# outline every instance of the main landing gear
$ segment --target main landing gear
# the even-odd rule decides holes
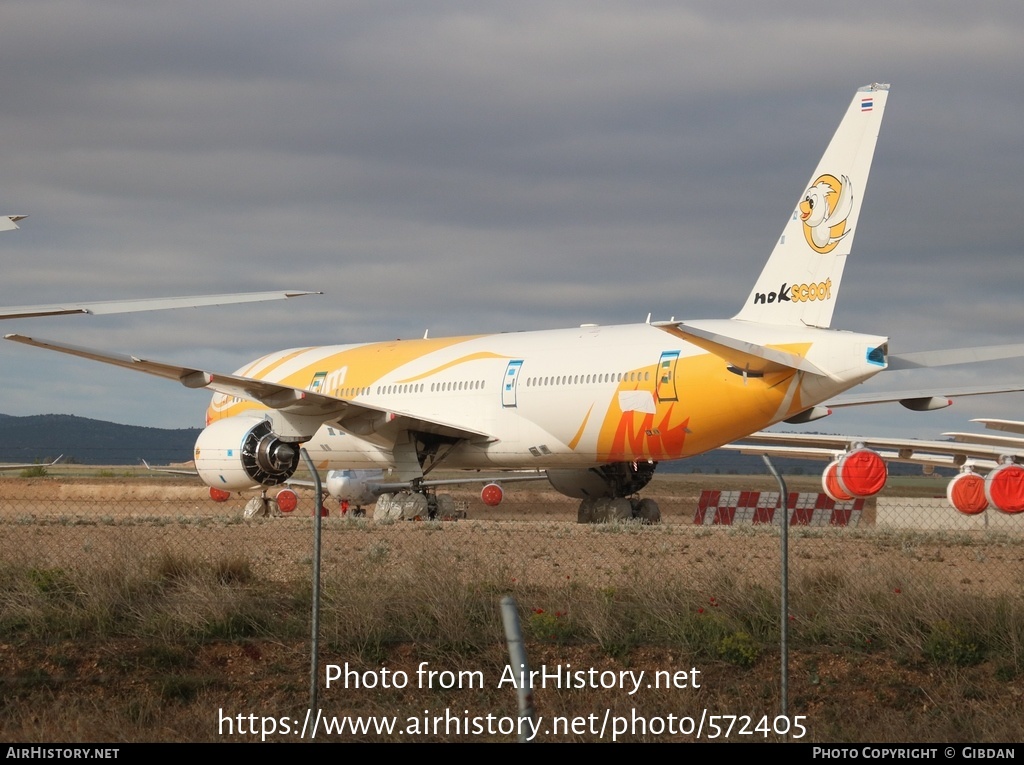
[[[635,520],[645,524],[656,524],[661,522],[661,514],[659,506],[653,499],[630,498],[589,498],[581,501],[578,511],[578,523],[598,523]]]
[[[246,504],[242,514],[245,519],[251,519],[257,517],[268,517],[278,514],[278,506],[275,499],[268,497],[266,489],[263,489],[260,496],[251,498]]]
[[[661,512],[656,502],[649,499],[640,499],[637,495],[651,480],[658,464],[653,461],[635,461],[610,463],[589,469],[551,469],[547,471],[548,480],[555,489],[564,495],[582,499],[578,511],[578,523],[597,523],[636,520],[642,523],[653,524],[661,522]]]
[[[404,491],[392,494],[386,493],[379,496],[376,503],[373,516],[374,520],[455,520],[466,517],[466,511],[459,507],[452,495],[434,493],[425,491],[421,492]]]

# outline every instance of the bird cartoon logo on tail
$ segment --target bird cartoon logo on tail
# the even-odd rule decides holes
[[[736,319],[768,324],[825,327],[830,325],[847,256],[850,252],[888,93],[889,85],[875,84],[858,90],[789,219],[770,257]]]
[[[805,240],[818,253],[830,253],[842,239],[853,231],[847,228],[847,222],[853,207],[853,194],[852,183],[846,174],[838,179],[829,173],[818,177],[807,190],[804,199],[798,206],[800,219],[803,223]]]

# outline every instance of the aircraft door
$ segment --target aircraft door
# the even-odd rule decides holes
[[[513,408],[517,407],[516,389],[519,373],[524,360],[513,360],[508,363],[502,382],[502,406],[506,408]]]
[[[678,393],[676,387],[676,369],[680,351],[663,351],[659,362],[656,394],[659,401],[678,401]]]

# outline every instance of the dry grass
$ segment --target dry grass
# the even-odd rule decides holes
[[[215,740],[218,732],[210,716],[219,708],[264,715],[301,715],[307,688],[302,650],[308,629],[309,585],[301,581],[284,584],[255,580],[250,563],[236,556],[212,561],[168,552],[142,560],[79,569],[8,567],[0,576],[0,635],[4,673],[0,735],[11,740]],[[644,715],[689,714],[711,706],[723,713],[772,714],[777,707],[776,650],[780,622],[778,596],[772,588],[742,579],[723,561],[697,583],[651,570],[610,586],[567,580],[556,584],[520,583],[504,569],[475,561],[475,577],[455,576],[427,550],[391,567],[393,550],[372,546],[357,562],[325,579],[322,628],[325,662],[346,663],[372,674],[384,666],[413,673],[421,661],[442,669],[476,669],[496,681],[505,662],[497,602],[508,591],[516,596],[533,663],[572,663],[579,668],[702,670],[703,690],[658,691],[633,700],[621,691],[583,690],[537,692],[543,713],[581,715],[606,707],[621,714],[636,706]],[[791,640],[794,653],[793,712],[808,715],[812,741],[1006,740],[1019,737],[1024,681],[1024,611],[1019,597],[955,595],[921,582],[905,590],[871,581],[853,585],[841,569],[827,568],[793,582]],[[421,709],[459,708],[513,714],[511,693],[489,688],[459,691],[379,689],[345,693],[322,691],[331,713],[417,715]]]

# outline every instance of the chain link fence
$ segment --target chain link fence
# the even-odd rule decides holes
[[[374,521],[372,506],[363,517],[327,498],[323,528],[324,572],[340,574],[369,566],[380,579],[401,575],[424,563],[445,569],[455,581],[482,577],[493,583],[512,582],[548,586],[567,582],[603,588],[650,579],[693,586],[722,575],[771,588],[779,577],[778,494],[771,479],[760,476],[658,476],[644,493],[660,503],[663,522],[653,526],[632,522],[577,524],[578,501],[561,496],[542,483],[510,486],[498,507],[485,506],[476,488],[449,492],[460,520]],[[255,494],[233,495],[228,501],[214,502],[206,489],[188,480],[115,469],[91,471],[93,477],[0,478],[0,554],[7,565],[71,568],[109,564],[129,566],[168,555],[201,560],[244,559],[259,579],[285,582],[310,579],[313,503],[312,489],[299,490],[299,507],[285,514],[275,508],[247,519]],[[877,583],[900,588],[909,586],[1020,597],[1024,570],[1024,516],[1008,516],[991,509],[977,516],[960,515],[941,497],[944,481],[916,488],[917,497],[880,496],[847,508],[813,507],[818,491],[813,479],[797,480],[792,496],[791,574],[810,579],[825,572],[853,584]]]

